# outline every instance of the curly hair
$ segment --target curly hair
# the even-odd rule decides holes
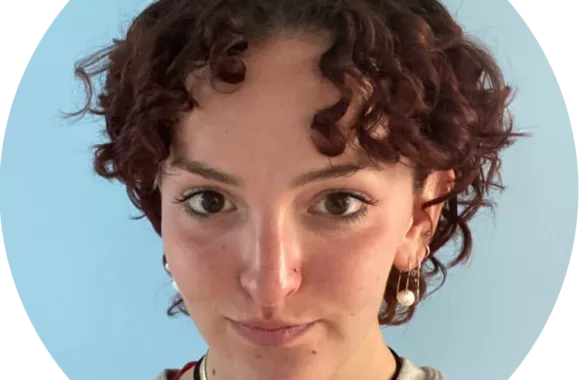
[[[356,94],[363,94],[361,111],[350,132],[369,157],[385,163],[395,163],[406,157],[413,165],[419,187],[433,171],[454,170],[455,183],[447,194],[424,204],[424,208],[444,202],[441,215],[430,241],[431,254],[421,268],[420,293],[424,299],[429,285],[439,281],[433,292],[444,283],[449,268],[467,261],[472,251],[472,234],[467,223],[481,207],[492,207],[490,191],[503,189],[500,173],[500,153],[522,134],[514,132],[512,118],[508,109],[512,92],[492,54],[480,43],[466,34],[439,0],[159,0],[152,3],[135,18],[123,38],[113,40],[111,45],[77,62],[75,73],[85,86],[86,102],[81,109],[68,115],[81,117],[88,113],[104,117],[107,141],[95,146],[94,169],[101,177],[118,180],[125,185],[131,201],[148,219],[157,233],[161,235],[160,191],[156,186],[156,178],[162,164],[169,155],[174,128],[182,116],[196,108],[197,103],[185,84],[187,75],[198,68],[209,67],[215,81],[235,85],[244,82],[245,65],[241,57],[250,45],[266,41],[281,31],[331,32],[333,44],[320,58],[319,67],[322,75],[332,81],[341,94],[340,100],[332,106],[317,113],[311,123],[312,140],[319,152],[329,157],[339,156],[350,141],[337,125]],[[397,325],[411,320],[417,304],[404,308],[395,301],[399,271],[393,270],[384,293],[385,310],[378,315],[380,325]],[[433,255],[452,238],[459,242],[452,260],[445,264]],[[167,312],[171,315],[188,312],[178,294]]]

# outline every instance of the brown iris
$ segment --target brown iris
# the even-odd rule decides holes
[[[333,215],[341,215],[345,213],[348,209],[352,201],[352,199],[344,194],[332,194],[327,197],[325,202],[325,206],[329,213]]]
[[[211,213],[217,213],[219,212],[224,208],[225,200],[223,196],[215,192],[206,192],[201,194],[200,193],[201,198],[200,205],[206,212]]]

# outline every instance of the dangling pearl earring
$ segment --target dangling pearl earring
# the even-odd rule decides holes
[[[181,293],[179,288],[176,282],[172,279],[172,286],[177,293]],[[166,261],[165,266],[165,268],[167,272],[171,275],[171,273],[169,265]]]
[[[409,270],[407,274],[405,289],[401,290],[401,272],[399,275],[397,285],[397,294],[396,299],[399,304],[405,307],[409,307],[413,305],[416,301],[420,300],[420,281],[421,261],[420,256],[417,256],[417,268],[412,270],[411,265],[411,260],[409,260]],[[409,290],[410,277],[414,277],[414,285],[416,289],[417,294],[413,293],[413,291]],[[430,249],[429,245],[425,245],[426,251],[425,259],[430,255]]]

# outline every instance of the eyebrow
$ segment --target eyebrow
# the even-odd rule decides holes
[[[244,187],[244,182],[242,178],[231,174],[226,173],[201,162],[181,157],[176,157],[171,161],[170,166],[184,170],[192,174],[198,175],[207,179],[223,183],[228,185],[240,187]],[[290,186],[294,188],[316,181],[333,178],[348,176],[365,169],[376,168],[373,164],[363,164],[347,163],[345,164],[340,164],[321,169],[306,173],[293,180]]]

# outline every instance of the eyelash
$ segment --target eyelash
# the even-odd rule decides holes
[[[334,222],[346,224],[350,224],[355,223],[363,218],[368,214],[369,206],[373,206],[380,202],[379,200],[371,197],[368,197],[360,193],[343,189],[339,189],[328,192],[324,195],[326,197],[334,195],[343,195],[348,198],[356,199],[364,204],[359,210],[349,215],[343,216],[325,216]],[[174,198],[175,203],[180,204],[183,206],[182,208],[186,214],[197,219],[210,219],[219,213],[211,213],[205,214],[197,212],[187,205],[185,204],[195,196],[200,194],[213,192],[222,195],[217,189],[209,188],[202,188],[198,189],[195,189],[179,197]]]
[[[364,218],[368,214],[369,206],[374,206],[380,201],[377,199],[368,197],[360,193],[351,191],[344,189],[339,190],[334,190],[325,194],[325,197],[336,195],[342,195],[348,198],[352,198],[357,200],[365,204],[360,209],[352,214],[344,216],[335,216],[330,215],[326,217],[330,219],[334,222],[341,223],[348,225],[355,223]]]
[[[210,219],[216,215],[211,213],[206,214],[200,213],[195,211],[185,203],[195,196],[200,194],[209,193],[215,193],[219,194],[223,196],[218,190],[210,187],[204,187],[191,190],[186,192],[179,197],[174,198],[174,203],[182,205],[182,210],[189,216],[193,217],[197,219]]]

